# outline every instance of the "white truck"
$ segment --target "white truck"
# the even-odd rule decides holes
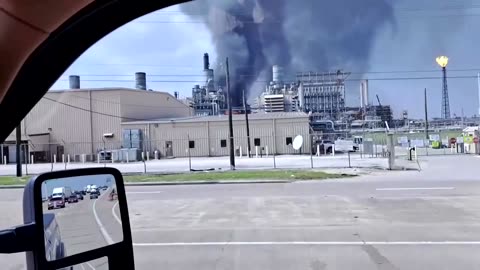
[[[334,143],[335,151],[338,152],[345,152],[343,153],[352,152],[358,150],[358,146],[356,144],[353,140],[337,139]]]
[[[70,187],[57,187],[53,189],[52,194],[52,198],[61,197],[62,197],[67,200],[72,196],[72,192]]]

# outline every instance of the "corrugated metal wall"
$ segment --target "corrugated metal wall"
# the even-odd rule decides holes
[[[137,129],[147,130],[145,138],[146,149],[152,156],[155,151],[159,152],[161,157],[167,156],[167,143],[173,147],[173,157],[185,157],[189,154],[194,157],[207,156],[225,156],[229,154],[228,121],[198,121],[196,122],[178,122],[151,124],[124,124],[122,128],[127,129],[139,128]],[[260,119],[250,120],[250,138],[253,156],[255,153],[255,139],[260,140],[260,147],[264,148],[263,154],[268,150],[271,155],[274,151],[278,154],[288,154],[299,153],[293,149],[292,145],[287,145],[286,140],[288,137],[293,139],[298,135],[304,136],[304,147],[301,153],[308,153],[310,148],[309,131],[309,123],[308,118],[267,119]],[[237,155],[241,147],[243,155],[246,155],[247,149],[247,141],[245,121],[234,121],[234,142]],[[189,141],[194,141],[194,147],[189,149]]]

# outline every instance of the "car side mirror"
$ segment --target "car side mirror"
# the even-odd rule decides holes
[[[45,173],[32,178],[25,187],[23,200],[24,220],[25,225],[19,226],[9,231],[0,232],[0,253],[8,253],[26,251],[27,270],[71,269],[72,266],[103,258],[109,262],[95,269],[134,269],[133,248],[123,177],[117,169],[111,168],[89,168]],[[88,184],[90,188],[86,195],[79,196]],[[11,242],[15,248],[4,248]],[[2,244],[2,239],[9,240]]]

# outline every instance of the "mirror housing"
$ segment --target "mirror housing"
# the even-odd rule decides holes
[[[27,184],[24,191],[23,206],[23,211],[24,223],[30,226],[30,235],[33,235],[30,241],[30,246],[23,249],[26,251],[26,260],[27,270],[42,270],[59,269],[83,263],[104,257],[108,257],[108,265],[109,269],[134,269],[134,263],[132,239],[125,190],[121,173],[117,169],[111,168],[88,168],[44,173],[32,178]],[[45,239],[43,206],[42,183],[49,180],[56,179],[97,175],[112,175],[115,179],[121,223],[123,234],[123,240],[117,243],[72,255],[52,261],[48,261],[46,257]]]

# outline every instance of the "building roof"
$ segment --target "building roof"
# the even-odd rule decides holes
[[[119,87],[106,87],[104,88],[90,88],[70,89],[53,89],[48,91],[47,93],[61,93],[78,92],[99,91],[122,91],[141,92],[151,93],[164,94],[171,95],[170,93],[166,92],[151,90],[153,91],[147,90],[133,88]]]
[[[173,123],[186,123],[205,122],[209,122],[228,121],[228,115],[218,115],[216,116],[197,116],[182,118],[160,119],[145,121],[138,121],[124,122],[121,124],[150,124]],[[299,118],[304,119],[308,119],[308,114],[301,112],[277,112],[273,113],[257,113],[249,114],[249,120],[258,120],[281,119],[297,119]],[[245,114],[232,114],[233,121],[241,121],[245,120]]]

